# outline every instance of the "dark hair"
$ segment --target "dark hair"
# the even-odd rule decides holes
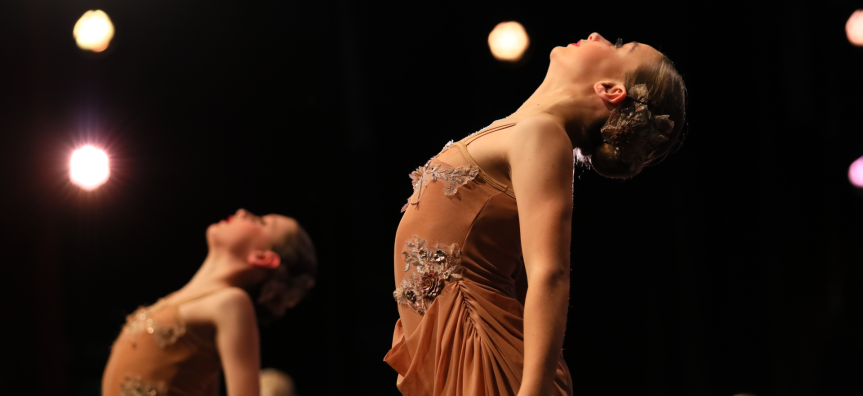
[[[622,111],[631,113],[631,108],[640,103],[645,105],[653,116],[667,115],[674,124],[669,134],[664,134],[664,142],[654,146],[641,141],[627,147],[630,142],[637,142],[629,136],[649,136],[650,130],[641,128],[651,128],[651,124],[641,127],[625,127],[625,132],[619,141],[626,143],[605,141],[599,150],[609,154],[605,156],[593,156],[593,168],[603,168],[602,174],[608,177],[619,178],[631,177],[640,172],[643,166],[655,165],[662,161],[670,152],[675,151],[682,145],[685,127],[687,91],[683,80],[671,60],[664,56],[657,61],[641,65],[631,72],[626,73],[624,77],[624,86],[630,94],[636,86],[643,85],[647,90],[647,101],[640,101],[628,96],[608,118],[599,120],[587,128],[601,130],[609,125],[622,125],[629,121],[622,117]],[[647,156],[637,155],[635,160],[621,157],[621,148],[630,154],[642,152]]]
[[[687,91],[682,78],[671,60],[663,55],[659,62],[639,66],[635,71],[626,74],[624,84],[627,89],[639,84],[645,84],[648,89],[648,107],[654,115],[669,115],[669,119],[674,122],[674,126],[667,142],[659,146],[646,159],[646,165],[654,165],[662,161],[672,149],[676,151],[682,145],[684,136],[683,131],[686,120],[686,109]]]
[[[304,229],[297,224],[297,232],[289,235],[282,241],[274,246],[272,250],[280,256],[281,264],[270,272],[268,276],[252,293],[255,297],[259,322],[266,323],[283,316],[285,311],[298,303],[314,285],[317,274],[317,258],[314,246],[311,239]]]

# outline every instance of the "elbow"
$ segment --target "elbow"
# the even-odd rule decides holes
[[[552,269],[535,270],[529,275],[528,280],[529,286],[539,286],[543,288],[550,288],[558,290],[568,290],[570,286],[570,272],[568,268],[556,268]]]

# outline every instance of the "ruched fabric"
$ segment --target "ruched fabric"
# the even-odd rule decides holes
[[[415,269],[405,270],[405,242],[417,237],[427,240],[431,246],[457,244],[461,248],[460,264],[463,277],[448,283],[423,313],[416,311],[406,304],[398,304],[400,318],[395,327],[392,348],[383,359],[398,372],[397,387],[405,396],[516,395],[521,385],[524,358],[523,305],[520,278],[524,276],[516,201],[512,191],[480,171],[476,178],[460,186],[455,194],[447,195],[447,181],[439,177],[423,186],[420,199],[416,190],[400,224],[395,241],[394,268],[396,287],[400,287]],[[487,130],[447,148],[427,165],[433,170],[478,167],[468,153],[466,144],[475,138],[511,126],[511,124]],[[552,395],[572,395],[571,377],[561,352],[554,382]]]

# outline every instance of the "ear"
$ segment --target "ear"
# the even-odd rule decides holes
[[[256,266],[269,269],[273,269],[279,267],[280,263],[280,256],[272,251],[256,251],[248,255],[247,260],[250,265]]]
[[[613,105],[617,105],[627,97],[627,92],[625,87],[622,83],[614,81],[599,81],[594,86],[595,93],[605,102]]]

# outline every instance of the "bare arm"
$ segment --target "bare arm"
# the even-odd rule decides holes
[[[238,288],[218,293],[215,320],[217,330],[216,341],[221,358],[228,396],[260,396],[260,384],[259,380],[260,366],[259,336],[254,308],[251,298],[243,291]]]
[[[512,183],[517,197],[521,236],[528,286],[525,303],[524,323],[525,349],[523,378],[519,396],[549,395],[557,364],[562,348],[568,308],[572,202],[572,171],[573,163],[571,143],[562,126],[545,116],[539,116],[520,122],[513,132],[513,143],[509,152]]]

